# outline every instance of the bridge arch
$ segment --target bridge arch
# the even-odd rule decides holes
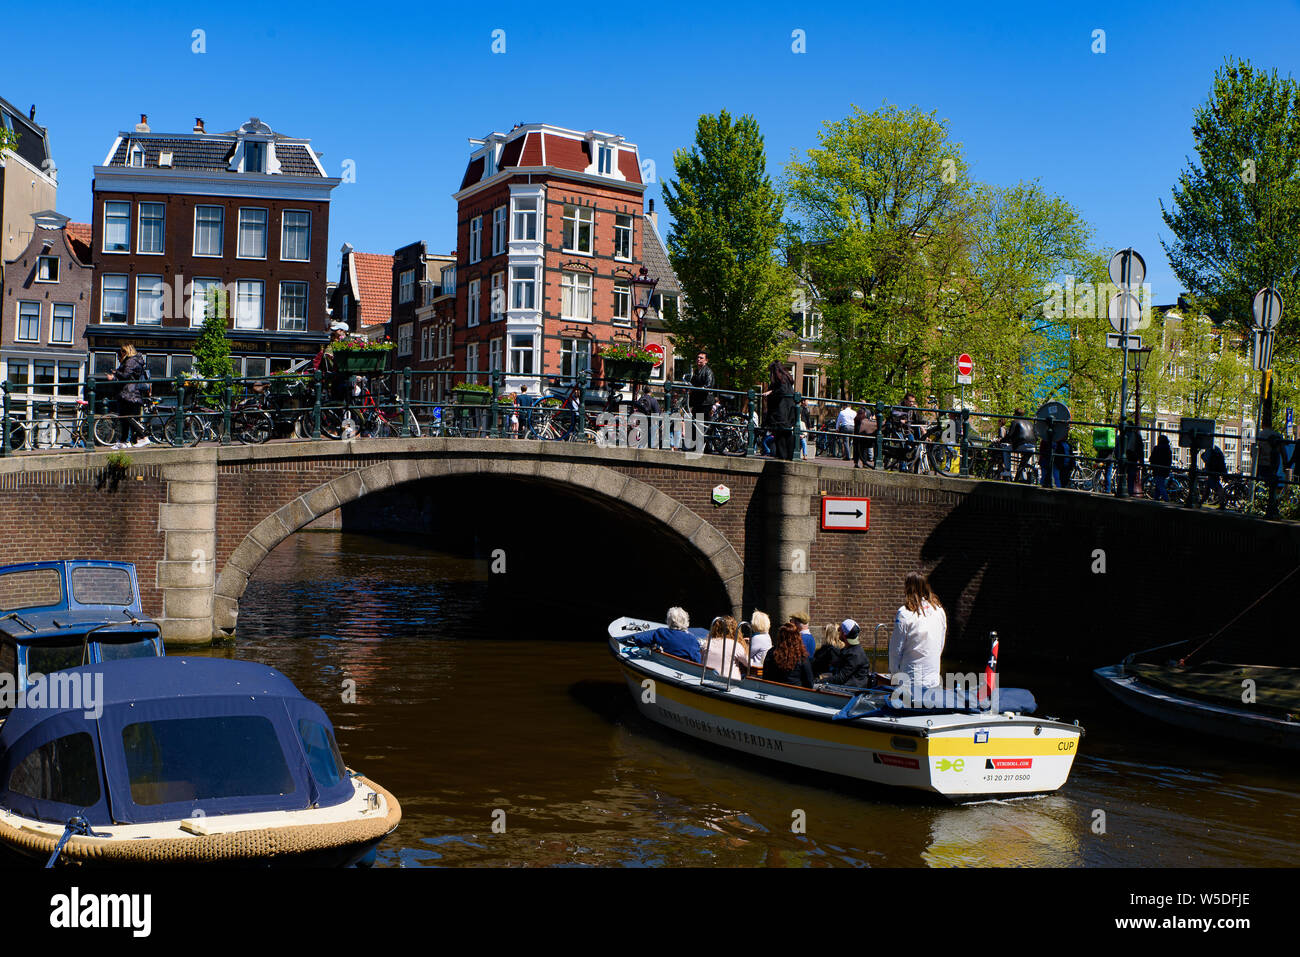
[[[570,490],[589,501],[638,514],[682,542],[698,560],[713,571],[726,594],[733,614],[740,615],[743,595],[744,563],[727,536],[692,510],[654,486],[610,467],[559,460],[509,460],[473,457],[459,458],[441,456],[427,459],[392,459],[344,473],[306,492],[273,512],[251,529],[231,553],[216,580],[212,604],[214,634],[232,634],[237,626],[239,601],[258,566],[277,545],[318,518],[358,499],[421,480],[456,477],[493,476],[535,481]]]

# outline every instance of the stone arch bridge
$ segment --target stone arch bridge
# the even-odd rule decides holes
[[[423,438],[275,443],[266,445],[132,451],[125,469],[110,469],[105,453],[37,454],[0,459],[0,562],[76,557],[124,559],[137,563],[145,607],[157,617],[170,644],[202,643],[237,630],[239,599],[267,553],[286,537],[365,497],[457,477],[487,476],[519,483],[539,483],[594,504],[617,521],[667,534],[708,575],[739,616],[761,607],[777,622],[800,610],[818,624],[852,616],[865,626],[893,620],[907,571],[926,570],[950,612],[949,646],[977,655],[987,629],[998,629],[1006,647],[1031,658],[1095,660],[1173,639],[1169,636],[1229,618],[1300,559],[1300,536],[1294,526],[1104,499],[1084,493],[848,469],[839,464],[794,463],[520,440]],[[870,528],[862,533],[819,529],[822,495],[870,498]],[[726,484],[730,499],[715,504],[713,489]]]

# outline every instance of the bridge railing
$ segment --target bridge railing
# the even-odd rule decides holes
[[[684,382],[630,384],[593,377],[583,368],[568,376],[518,375],[468,369],[308,371],[261,376],[202,379],[188,374],[150,382],[151,397],[136,420],[137,430],[162,445],[264,440],[274,437],[325,439],[362,435],[520,438],[622,444],[647,431],[627,428],[637,414],[656,410],[670,422],[693,417],[705,452],[738,456],[775,454],[776,435],[763,414],[765,399],[758,389],[695,388]],[[1107,491],[1132,477],[1132,493],[1152,495],[1158,477],[1149,457],[1159,436],[1167,437],[1175,459],[1161,483],[1173,498],[1263,513],[1271,493],[1290,510],[1300,514],[1300,455],[1293,439],[1267,446],[1233,430],[1217,429],[1209,439],[1239,463],[1251,452],[1249,470],[1208,474],[1205,463],[1179,464],[1179,431],[1149,418],[1121,434],[1114,423],[1070,420],[1064,444],[1045,445],[1036,437],[1060,424],[1023,415],[875,402],[809,400],[823,408],[819,417],[797,393],[794,458],[842,458],[869,467]],[[0,432],[0,456],[19,451],[116,445],[125,433],[118,399],[123,383],[92,375],[74,396],[66,383],[41,393],[30,383],[0,382],[5,427]],[[664,428],[665,448],[682,448],[691,436],[680,428]],[[1017,418],[1029,440],[1010,449],[1004,435]],[[1135,433],[1142,437],[1142,453],[1132,460],[1126,452]],[[1271,462],[1268,481],[1255,466],[1262,451]]]

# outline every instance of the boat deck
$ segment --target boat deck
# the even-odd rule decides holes
[[[1183,696],[1219,705],[1241,707],[1244,701],[1247,679],[1254,682],[1254,708],[1281,717],[1300,714],[1300,668],[1294,668],[1212,662],[1206,662],[1190,667],[1150,664],[1129,664],[1125,670],[1151,686]]]

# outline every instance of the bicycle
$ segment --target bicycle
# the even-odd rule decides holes
[[[332,439],[356,436],[382,438],[395,436],[401,434],[403,416],[400,408],[393,406],[387,408],[378,401],[367,377],[355,376],[352,381],[352,396],[361,400],[358,406],[341,410],[322,408],[321,433]],[[410,437],[420,437],[422,432],[420,423],[414,415],[407,415]],[[388,393],[381,381],[380,389]],[[384,398],[392,398],[389,393]]]
[[[157,399],[151,396],[145,396],[141,405],[141,415],[133,418],[136,432],[154,442],[162,443],[169,442],[175,430],[174,414],[165,409]],[[123,417],[118,413],[100,415],[95,418],[94,433],[94,443],[101,446],[110,446],[122,443],[124,430]],[[78,400],[78,417],[74,424],[74,437],[84,434],[85,422],[88,412],[87,402]]]

